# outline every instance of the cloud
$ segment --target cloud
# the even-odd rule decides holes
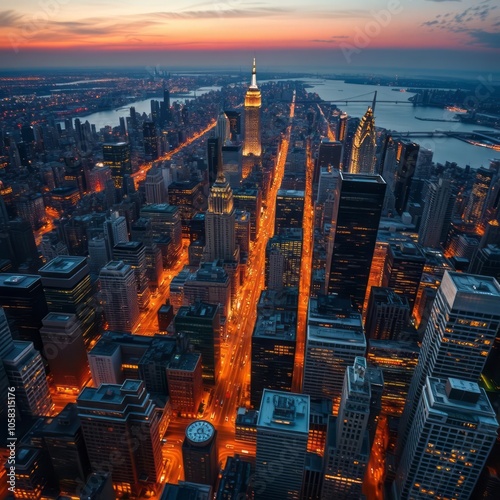
[[[338,42],[338,40],[344,39],[348,39],[349,37],[350,36],[342,35],[337,35],[335,36],[331,36],[330,38],[326,39],[314,39],[310,40],[311,42],[316,43],[324,43],[333,44]]]
[[[16,26],[23,16],[17,13],[13,10],[6,10],[4,11],[0,11],[0,27],[9,27]]]
[[[478,44],[487,47],[496,49],[500,49],[500,32],[491,32],[476,30],[472,30],[468,32],[472,39],[472,44]]]

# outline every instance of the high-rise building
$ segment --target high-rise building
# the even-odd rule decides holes
[[[334,296],[319,295],[318,297],[309,299],[309,305],[304,367],[303,392],[314,398],[331,398],[337,405],[340,399],[346,369],[353,364],[356,356],[364,356],[366,349],[366,341],[363,329],[361,314],[352,309],[349,301],[339,299]]]
[[[495,171],[492,169],[488,169],[481,167],[476,170],[476,173],[474,183],[463,215],[463,219],[466,223],[475,224],[479,223],[483,216],[486,207],[486,203],[490,188],[495,177]]]
[[[125,332],[132,332],[135,328],[139,319],[139,307],[137,295],[137,286],[134,272],[131,266],[121,261],[110,261],[107,265],[102,268],[99,277],[103,302],[104,314],[108,325],[108,329]]]
[[[419,149],[419,145],[413,142],[405,140],[398,140],[396,143],[396,166],[394,190],[395,202],[395,208],[399,215],[406,209],[410,193],[411,185],[416,166]]]
[[[376,137],[374,116],[372,107],[368,107],[358,126],[353,139],[350,161],[349,173],[354,174],[375,174],[376,157],[375,155],[376,149]]]
[[[406,296],[410,307],[410,314],[414,306],[426,259],[418,245],[412,242],[402,242],[400,243],[390,243],[387,256],[384,267],[383,286],[391,288],[397,293]]]
[[[215,384],[219,376],[220,362],[220,328],[218,312],[219,306],[202,302],[198,302],[190,306],[184,306],[180,308],[174,319],[175,332],[187,335],[189,343],[193,345],[195,351],[200,352],[202,356],[202,361],[203,381],[206,383]]]
[[[49,415],[51,411],[52,401],[47,381],[44,367],[44,363],[40,354],[34,347],[32,342],[14,341],[13,343],[14,347],[4,354],[2,362],[10,385],[15,388],[15,398],[16,410],[22,418],[26,417],[30,418],[38,416]]]
[[[190,352],[174,354],[166,371],[168,384],[168,389],[173,411],[183,415],[194,417],[198,414],[199,406],[201,402],[203,394],[203,388],[202,367],[201,354]]]
[[[61,492],[67,495],[75,495],[79,490],[86,480],[90,472],[90,463],[84,441],[76,405],[70,402],[56,417],[45,420],[41,431],[55,475],[58,481]]]
[[[264,388],[283,391],[291,391],[295,358],[296,342],[297,314],[296,289],[286,289],[281,292],[263,291],[259,300],[257,317],[252,335],[251,354],[251,403],[255,408],[260,404]],[[290,302],[294,303],[295,307],[290,307]],[[242,362],[243,367],[247,359]]]
[[[111,169],[112,176],[116,188],[121,188],[123,185],[123,177],[127,174],[132,174],[132,166],[130,156],[130,145],[126,142],[120,142],[116,143],[103,143],[103,162],[105,166],[109,166]]]
[[[129,237],[126,216],[120,215],[117,211],[113,211],[106,219],[103,224],[104,236],[107,243],[108,250],[108,254],[111,260],[113,248],[116,244],[129,241]]]
[[[187,426],[185,433],[185,437],[182,446],[182,452],[184,469],[184,473],[186,481],[214,486],[219,474],[217,444],[217,432],[213,425],[209,422],[204,420],[196,420]]]
[[[255,241],[259,233],[260,225],[260,220],[262,201],[262,191],[258,188],[241,188],[233,191],[233,200],[236,209],[244,210],[250,213],[251,233],[251,237],[252,241]]]
[[[452,192],[452,185],[449,179],[440,178],[437,182],[431,182],[428,187],[419,233],[418,242],[424,247],[439,248],[441,243],[446,240],[451,219],[452,211],[455,201],[455,197]]]
[[[268,289],[273,290],[280,290],[286,287],[299,287],[301,265],[302,249],[302,229],[296,228],[284,228],[280,233],[269,239],[266,248],[265,277],[265,284]]]
[[[370,339],[387,340],[400,340],[402,332],[408,327],[410,316],[410,309],[407,298],[397,293],[392,288],[378,287],[371,287],[366,316],[365,327],[366,337]]]
[[[0,306],[3,308],[11,329],[16,339],[33,342],[36,349],[40,351],[43,349],[39,330],[42,325],[42,319],[48,312],[47,304],[40,276],[23,274],[0,273]]]
[[[356,303],[357,307],[361,307],[364,300],[375,246],[386,186],[385,182],[381,176],[344,173],[340,172],[340,179],[335,200],[333,233],[330,242],[327,255],[326,282],[326,290],[328,294],[334,293],[352,297]]]
[[[230,261],[238,260],[235,232],[235,213],[232,190],[219,166],[219,172],[216,181],[211,187],[208,202],[208,209],[205,215],[205,225],[206,245],[205,249],[206,261],[211,261],[219,259]]]
[[[162,459],[159,425],[160,414],[155,411],[155,405],[141,380],[126,380],[122,385],[102,384],[99,388],[87,387],[82,390],[77,399],[78,414],[80,419],[85,442],[93,470],[110,470],[114,485],[121,491],[138,494],[144,487],[160,482]]]
[[[159,150],[158,139],[155,122],[153,121],[145,121],[143,124],[143,129],[144,151],[146,159],[153,161],[159,159]]]
[[[453,498],[459,500],[472,498],[473,489],[497,437],[498,423],[495,413],[484,390],[479,387],[476,382],[454,378],[443,378],[427,376],[420,396],[416,404],[415,419],[411,429],[396,472],[396,478],[393,485],[393,498],[400,500],[432,498]]]
[[[130,241],[132,242],[120,243],[114,246],[112,253],[113,260],[118,261],[122,261],[126,264],[130,265],[134,272],[136,287],[138,304],[140,309],[146,309],[150,302],[151,296],[147,274],[146,247],[142,242]]]
[[[88,241],[89,265],[91,275],[94,277],[98,276],[99,273],[102,267],[108,263],[111,259],[109,253],[107,241],[103,236],[98,237],[96,236]]]
[[[237,453],[235,456],[228,456],[217,491],[217,495],[216,498],[223,500],[231,500],[239,498],[244,498],[250,494],[251,472],[252,466],[250,462],[241,459]]]
[[[384,389],[381,402],[383,414],[399,417],[402,414],[407,397],[409,388],[414,371],[418,361],[419,351],[419,347],[416,341],[388,340],[374,340],[370,339],[369,342],[367,358],[370,366],[375,366],[383,371]]]
[[[80,324],[75,314],[50,312],[42,321],[43,325],[40,331],[44,348],[44,355],[48,362],[55,387],[63,391],[69,388],[79,390],[89,378],[89,370],[85,345]]]
[[[325,500],[334,498],[345,499],[361,498],[362,485],[370,452],[368,430],[370,411],[371,388],[367,373],[367,365],[365,357],[356,357],[353,366],[347,367],[344,380],[339,412],[337,417],[330,417],[325,455],[325,464],[323,485],[321,498]]]
[[[221,110],[218,115],[216,127],[216,136],[219,140],[220,147],[222,147],[226,142],[230,140],[230,124],[229,119],[223,110]]]
[[[257,85],[256,74],[256,68],[255,57],[253,62],[251,83],[245,95],[244,112],[245,117],[244,140],[244,145],[243,154],[246,156],[252,155],[255,157],[260,157],[262,152],[261,143],[261,92]],[[244,177],[248,176],[244,172]]]
[[[233,190],[240,187],[242,179],[242,144],[226,144],[222,146],[221,154],[222,160],[222,167],[224,174]]]
[[[229,120],[230,125],[231,141],[239,141],[241,134],[242,130],[241,121],[241,111],[235,110],[225,110],[225,113]]]
[[[219,164],[221,161],[221,156],[220,139],[217,137],[211,137],[207,139],[207,161],[208,181],[210,187],[216,181],[217,175],[219,168]]]
[[[287,190],[279,189],[277,193],[276,200],[275,225],[274,232],[277,236],[284,228],[302,228],[303,215],[304,211],[304,191],[298,190]]]
[[[107,472],[94,472],[88,477],[87,481],[81,489],[80,492],[80,500],[116,500],[116,494],[114,490],[111,478],[111,474]]]
[[[255,497],[264,500],[299,500],[302,488],[302,482],[307,450],[310,414],[310,399],[308,395],[264,389],[257,424],[257,438],[255,479],[253,484]]]
[[[157,204],[168,203],[168,195],[164,180],[163,175],[160,169],[153,167],[147,172],[146,177],[145,184],[146,204]]]
[[[85,257],[69,256],[59,256],[49,262],[39,270],[49,311],[57,313],[68,313],[75,314],[80,322],[84,341],[87,346],[91,342],[96,330],[96,314],[93,301],[93,293],[90,275],[90,270]]]
[[[417,367],[413,376],[400,426],[398,445],[398,453],[402,452],[415,421],[415,414],[427,377],[453,377],[473,382],[478,381],[496,337],[500,320],[500,286],[494,278],[453,272],[445,272],[431,310],[430,317],[423,339]]]
[[[320,171],[322,167],[331,167],[329,168],[339,170],[342,165],[342,158],[343,146],[341,141],[331,141],[327,139],[322,139],[319,146],[318,153],[318,157],[316,161],[313,178],[313,182],[318,183]]]

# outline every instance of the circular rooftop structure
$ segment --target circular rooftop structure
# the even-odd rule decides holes
[[[207,444],[211,441],[215,434],[215,428],[210,422],[202,420],[197,420],[188,425],[185,432],[186,437],[190,443],[196,446],[203,446]]]

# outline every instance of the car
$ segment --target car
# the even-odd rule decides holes
[[[222,407],[224,402],[225,401],[221,400],[220,405],[220,407]]]
[[[229,418],[227,415],[225,418],[225,422],[228,422]]]

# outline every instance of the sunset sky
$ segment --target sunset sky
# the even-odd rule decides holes
[[[88,66],[127,66],[158,65],[164,67],[214,66],[237,67],[254,53],[264,69],[331,71],[333,67],[346,71],[369,67],[391,68],[487,71],[500,72],[500,5],[497,0],[322,0],[251,1],[243,0],[101,0],[7,0],[0,11],[0,68],[14,68]]]

